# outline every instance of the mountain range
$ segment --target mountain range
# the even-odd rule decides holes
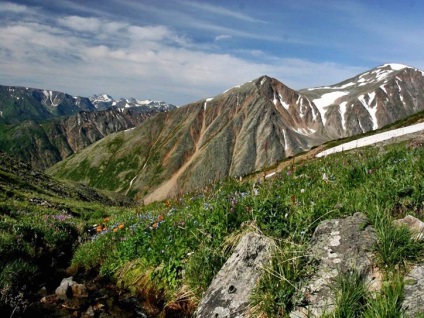
[[[294,91],[276,79],[264,76],[228,90],[212,98],[203,99],[165,113],[156,114],[135,128],[110,135],[50,168],[48,172],[58,177],[81,181],[91,186],[119,192],[135,197],[143,197],[146,202],[157,200],[205,186],[210,182],[229,177],[241,177],[275,164],[282,160],[330,140],[351,136],[380,128],[424,109],[424,77],[422,71],[401,64],[385,64],[334,85]]]
[[[11,154],[24,161],[31,163],[32,167],[43,170],[63,159],[111,133],[135,127],[151,116],[159,112],[165,112],[177,107],[163,102],[141,101],[132,98],[115,101],[110,97],[107,103],[96,95],[89,98],[72,96],[61,92],[14,86],[0,86],[0,151]]]

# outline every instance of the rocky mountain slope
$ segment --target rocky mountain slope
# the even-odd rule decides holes
[[[83,181],[92,186],[144,197],[146,201],[162,199],[183,191],[191,190],[227,176],[239,177],[272,165],[288,157],[330,140],[353,135],[379,128],[423,109],[424,105],[424,77],[421,71],[404,65],[386,64],[335,85],[298,91],[291,89],[275,79],[265,76],[231,89],[213,98],[207,98],[150,119],[134,130],[113,135],[86,149],[69,159],[53,167],[49,172],[60,177]],[[115,182],[109,182],[111,175]]]
[[[80,97],[74,97],[64,93],[55,91],[13,86],[0,86],[0,124],[16,124],[26,120],[32,120],[38,122],[54,118],[60,116],[68,116],[76,113],[80,111],[93,111],[95,108],[88,98]]]
[[[112,133],[123,130],[132,128],[140,124],[147,118],[156,113],[156,111],[136,113],[129,109],[123,111],[115,109],[91,112],[80,112],[71,116],[58,118],[38,124],[33,121],[26,121],[16,125],[0,126],[0,150],[9,153],[13,155],[21,160],[29,162],[34,168],[42,170],[47,168],[98,140]]]
[[[177,107],[163,102],[140,101],[133,99],[129,99],[123,104],[124,98],[117,102],[111,99],[109,105],[102,104],[99,99],[90,99],[82,97],[73,97],[65,93],[29,88],[9,86],[0,86],[0,150],[30,163],[34,168],[43,170],[50,166],[109,134],[137,126],[147,118],[159,112],[165,112]]]

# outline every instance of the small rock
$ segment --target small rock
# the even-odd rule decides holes
[[[95,314],[94,310],[92,306],[90,306],[87,310],[83,316],[83,317],[90,318],[94,317],[95,315]]]
[[[53,304],[57,302],[59,298],[58,297],[56,294],[51,294],[53,295],[48,295],[43,297],[40,301],[41,303],[49,305]]]
[[[87,295],[87,291],[85,285],[76,283],[77,282],[73,281],[73,277],[72,276],[67,278],[62,279],[60,286],[56,289],[55,293],[60,299],[65,300],[69,299],[73,297],[79,297],[79,298],[88,296]]]
[[[395,219],[394,224],[400,226],[404,225],[405,226],[409,229],[412,234],[414,239],[419,240],[420,240],[424,239],[424,222],[408,214],[405,218],[396,220]]]

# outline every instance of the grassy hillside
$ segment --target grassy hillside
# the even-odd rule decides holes
[[[399,231],[391,225],[392,220],[411,214],[419,218],[424,219],[424,184],[421,177],[424,172],[424,142],[421,138],[414,140],[381,148],[366,148],[300,163],[290,166],[274,178],[258,184],[242,183],[232,180],[206,188],[199,192],[146,206],[142,206],[118,216],[113,215],[106,221],[104,229],[91,240],[79,246],[72,260],[73,268],[98,269],[100,273],[111,277],[150,301],[151,314],[177,311],[189,314],[237,242],[244,231],[259,231],[276,239],[280,246],[274,257],[272,267],[267,270],[251,301],[255,312],[270,317],[285,317],[294,305],[293,296],[300,281],[314,270],[306,257],[305,250],[315,228],[321,220],[351,215],[358,211],[364,212],[376,229],[379,241],[375,249],[387,286],[402,285],[400,278],[411,263],[423,259],[424,245],[411,240],[408,232]],[[380,317],[384,317],[384,310],[391,306],[396,317],[401,314],[400,304],[402,288],[397,288],[394,294],[387,298],[383,293],[377,300],[381,308]],[[367,308],[377,301],[367,298],[368,307],[364,307],[362,314],[372,316]]]
[[[300,282],[314,270],[314,266],[305,255],[305,250],[315,228],[322,220],[351,215],[359,211],[365,213],[376,230],[379,239],[375,249],[384,278],[386,288],[376,298],[364,297],[360,317],[386,317],[387,309],[396,317],[401,315],[400,302],[402,298],[403,282],[401,278],[412,263],[423,260],[424,244],[412,241],[409,233],[393,227],[391,221],[409,214],[424,220],[424,138],[418,138],[378,148],[369,147],[321,158],[302,161],[287,161],[283,170],[272,178],[260,182],[228,180],[187,195],[175,197],[166,201],[132,207],[111,206],[114,202],[105,196],[86,187],[62,184],[6,156],[1,156],[0,191],[0,250],[1,254],[0,271],[1,310],[27,310],[31,300],[37,301],[36,291],[44,284],[54,289],[59,279],[70,273],[97,273],[132,291],[144,305],[150,315],[188,316],[192,313],[201,296],[244,232],[257,230],[277,240],[278,246],[271,267],[267,269],[251,300],[253,313],[266,317],[285,317],[294,305],[295,294]],[[118,144],[110,143],[109,152],[121,151]],[[98,224],[94,233],[90,232],[94,224]],[[120,169],[112,165],[103,169]],[[355,288],[352,282],[348,290]]]
[[[29,164],[18,161],[7,155],[0,153],[0,308],[0,312],[9,317],[13,311],[16,317],[25,312],[30,312],[36,309],[31,307],[34,302],[38,303],[40,297],[36,294],[43,286],[49,290],[54,289],[63,277],[79,241],[87,238],[87,231],[91,225],[101,221],[104,216],[121,211],[123,207],[114,207],[122,202],[111,199],[107,196],[85,186],[61,183],[37,171],[32,170]]]

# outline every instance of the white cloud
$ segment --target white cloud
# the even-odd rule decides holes
[[[96,33],[100,31],[103,24],[102,22],[99,18],[91,17],[69,16],[62,18],[58,20],[59,24],[60,24],[69,28],[76,31]]]
[[[4,3],[0,3],[0,12],[6,12],[21,13],[27,11],[28,9],[26,6],[13,3],[9,2],[2,2]]]
[[[215,41],[227,40],[232,38],[232,36],[230,35],[220,35],[215,37]]]
[[[231,87],[253,79],[265,74],[275,77],[294,88],[301,88],[313,85],[331,84],[363,71],[363,69],[335,64],[314,62],[301,59],[278,59],[268,55],[260,50],[248,50],[244,52],[252,58],[261,57],[260,61],[247,59],[217,50],[211,51],[208,45],[197,45],[189,38],[163,25],[148,25],[142,26],[119,21],[93,17],[74,16],[60,16],[55,20],[40,16],[38,23],[21,22],[17,21],[10,25],[0,26],[0,64],[2,84],[29,85],[34,83],[41,88],[60,90],[76,95],[88,96],[95,93],[106,92],[116,97],[129,97],[159,99],[179,105],[219,93]],[[231,35],[223,32],[216,40],[229,39]]]
[[[254,18],[248,15],[242,13],[236,10],[232,10],[222,7],[205,3],[190,1],[177,1],[181,4],[187,6],[215,15],[220,15],[225,17],[244,21],[248,22],[259,23],[264,23],[264,21]]]

